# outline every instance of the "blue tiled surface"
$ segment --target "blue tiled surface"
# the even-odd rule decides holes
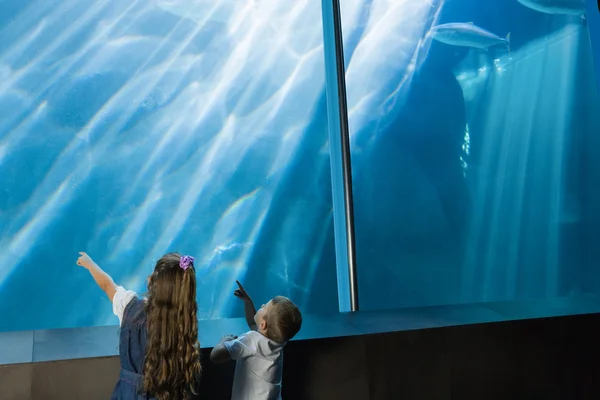
[[[108,326],[106,327],[97,327],[34,331],[33,340],[33,361],[37,362],[72,359],[98,357],[118,355],[119,333],[119,326]]]
[[[0,365],[13,364],[32,362],[33,358],[33,331],[25,331],[23,332],[0,332]]]
[[[429,316],[437,322],[442,327],[448,326],[465,325],[481,323],[488,323],[504,321],[507,319],[504,316],[479,304],[461,304],[455,305],[423,308],[417,311]]]
[[[325,338],[334,337],[354,336],[364,334],[362,332],[349,322],[345,314],[338,314],[326,315],[313,315],[303,317],[303,321],[301,330],[293,340],[304,340]]]
[[[384,311],[365,311],[354,313],[341,313],[329,315],[305,315],[302,329],[294,340],[304,340],[380,333],[473,324],[580,314],[600,313],[600,300],[593,297],[578,297],[576,298],[562,298],[537,301],[504,302],[401,309]],[[118,338],[119,330],[117,326],[17,332],[0,332],[0,364],[10,364],[114,356],[118,354]],[[222,335],[229,334],[239,335],[248,329],[244,318],[199,321],[199,337],[202,348],[211,348],[218,343]]]
[[[596,313],[600,313],[600,300],[593,297],[579,297],[575,298],[562,298],[550,299],[542,301],[525,301],[486,303],[485,307],[504,316],[510,320],[515,320],[563,316],[585,314]]]
[[[439,327],[435,320],[429,316],[420,313],[416,310],[409,309],[401,310],[366,311],[346,314],[346,321],[364,334],[384,333],[398,331],[423,329]]]
[[[395,310],[349,313],[346,317],[348,322],[354,326],[360,331],[366,334],[384,333],[389,332],[420,329],[436,328],[450,326],[463,325],[504,321],[506,318],[500,314],[479,305],[453,305],[446,306],[415,308],[410,308]]]

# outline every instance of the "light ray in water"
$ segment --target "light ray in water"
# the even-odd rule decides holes
[[[43,62],[43,60],[50,56],[88,24],[91,19],[99,15],[108,7],[108,3],[102,2],[97,2],[91,5],[84,14],[79,17],[73,22],[56,37],[51,40],[50,44],[29,61],[27,65],[23,67],[11,76],[10,79],[0,83],[0,92],[8,91],[21,79],[25,77],[30,71],[34,67]],[[74,6],[76,3],[62,2],[58,12],[49,14],[48,19],[59,20],[61,19],[60,11],[68,11],[69,3]],[[14,51],[23,46],[23,45],[15,47]]]
[[[238,114],[237,110],[246,106],[245,102],[250,100],[253,89],[261,89],[258,83],[252,83],[249,92],[245,92],[230,115],[228,123],[235,123],[236,130],[227,125],[214,136],[208,150],[199,148],[194,157],[201,157],[201,161],[192,173],[190,181],[198,183],[190,190],[197,195],[190,195],[188,202],[184,193],[177,210],[188,210],[177,219],[186,218],[201,198],[208,200],[216,190],[213,186],[205,187],[214,180],[214,175],[219,174],[221,180],[227,182],[231,174],[240,168],[239,163],[254,144],[261,140],[260,133],[265,131],[267,127],[273,129],[272,125],[286,119],[289,112],[282,112],[281,107],[290,107],[289,99],[294,97],[293,93],[299,90],[306,79],[314,82],[313,68],[320,56],[319,46],[311,46],[297,65],[293,66],[290,77],[265,101],[257,106],[250,114],[244,116],[244,121],[252,117],[253,124],[240,125],[234,116]],[[237,42],[233,55],[227,58],[225,67],[219,69],[218,76],[213,79],[212,89],[203,95],[201,107],[190,109],[190,113],[182,113],[181,117],[192,123],[188,129],[194,130],[209,122],[207,117],[214,117],[214,110],[222,106],[220,102],[240,74],[248,68],[249,44],[258,40],[251,35],[263,32],[257,23],[250,23],[247,28],[253,34],[244,36],[248,39]],[[140,276],[141,270],[149,268],[149,262],[157,256],[180,232],[174,228],[180,225],[170,224],[156,243],[150,254],[130,276]],[[282,167],[290,160],[278,156],[286,153],[290,156],[297,151],[295,145],[301,136],[296,135],[292,140],[287,140],[277,151],[276,163]],[[268,193],[260,204],[259,209],[267,208],[272,199],[272,193]],[[295,119],[307,121],[312,110],[306,108],[304,117],[295,110]],[[257,213],[250,213],[254,219],[256,234],[261,230],[262,218],[256,219]],[[318,84],[311,95],[316,99],[322,87]],[[224,170],[218,166],[225,159],[229,159],[229,166]],[[247,125],[252,126],[252,134],[244,134]],[[272,181],[274,187],[278,186],[279,178]],[[292,9],[291,13],[301,15],[297,9]],[[255,82],[260,82],[259,76],[255,76]],[[280,45],[284,46],[286,42],[280,41]],[[236,279],[232,272],[230,279]],[[199,253],[206,251],[204,246]]]
[[[543,289],[539,295],[550,297],[557,296],[559,235],[559,226],[553,223],[561,213],[560,200],[564,196],[563,181],[565,143],[573,114],[570,104],[575,93],[575,80],[579,54],[580,26],[570,25],[552,36],[527,45],[512,54],[511,68],[502,74],[491,73],[486,96],[488,105],[480,133],[483,138],[482,165],[477,167],[488,172],[471,178],[475,189],[469,242],[463,272],[463,301],[469,301],[473,298],[494,301],[514,298],[521,289],[530,294],[535,293],[541,280]],[[516,286],[517,282],[523,280],[535,286],[525,288]],[[463,88],[470,82],[460,81]]]
[[[245,249],[238,263],[236,263],[228,275],[229,279],[227,286],[223,285],[219,290],[213,291],[212,306],[209,313],[206,317],[211,319],[215,317],[222,311],[213,306],[217,305],[221,306],[228,303],[228,301],[231,297],[231,293],[224,289],[232,286],[236,279],[237,280],[244,281],[245,276],[249,273],[246,262],[251,256],[254,249],[253,246]],[[263,228],[269,210],[263,208],[261,213],[256,220],[249,235],[248,234],[249,243],[255,243]]]
[[[34,91],[27,94],[27,101],[32,103],[43,96],[50,88],[67,75],[77,74],[76,66],[84,59],[88,58],[95,47],[104,42],[115,29],[122,20],[142,0],[135,0],[119,15],[110,23],[106,24],[83,46],[77,52],[66,59],[61,59],[52,69],[54,69]],[[27,64],[16,71],[10,71],[8,78],[0,81],[0,93],[9,93],[18,90],[16,86],[33,74],[35,69],[55,58],[55,52],[81,30],[87,27],[80,23],[74,24],[50,41],[43,51],[35,51],[36,55]],[[36,26],[31,35],[25,35],[23,39],[9,48],[4,58],[8,60],[13,56],[18,56],[20,52],[27,48],[37,37],[52,36],[45,31],[53,31],[55,22],[64,18],[62,14],[74,8],[67,6],[76,2],[61,2],[61,7],[46,15],[43,21]],[[12,126],[14,122],[23,117],[23,112],[9,117],[9,121],[3,121],[8,133],[12,130],[8,137],[12,147],[15,147],[28,136]],[[97,6],[90,8],[80,20],[87,21],[98,16],[105,8]],[[141,15],[138,15],[130,20],[129,25],[133,24]],[[27,26],[29,18],[24,17],[24,21],[17,21]],[[31,104],[23,109],[32,109]],[[5,136],[0,129],[0,137]],[[31,118],[31,114],[24,119]],[[43,98],[41,102],[47,102]]]
[[[47,44],[38,54],[47,54],[32,64],[48,66],[44,76],[50,78],[23,97],[24,101],[47,101],[42,108],[32,106],[17,133],[26,137],[24,128],[31,128],[40,115],[46,119],[53,135],[68,139],[38,187],[34,189],[26,209],[17,209],[20,219],[10,222],[12,230],[37,245],[48,231],[37,217],[60,211],[52,220],[58,224],[73,221],[60,210],[84,195],[93,196],[95,190],[78,190],[98,183],[109,190],[97,203],[108,216],[83,239],[88,246],[112,250],[111,261],[136,251],[135,257],[122,257],[136,263],[120,270],[120,264],[113,264],[116,278],[135,287],[152,268],[152,262],[173,244],[199,250],[194,255],[209,254],[204,272],[215,274],[204,282],[215,306],[205,313],[217,316],[230,305],[230,283],[248,273],[248,263],[257,251],[271,251],[273,260],[284,265],[282,276],[293,281],[313,282],[319,260],[290,252],[302,240],[316,251],[321,247],[331,220],[328,205],[314,206],[311,190],[322,194],[323,187],[306,189],[284,217],[273,212],[272,202],[281,200],[282,187],[293,174],[289,167],[306,162],[306,148],[327,148],[318,126],[306,132],[308,121],[314,121],[315,108],[323,94],[322,34],[320,30],[320,5],[310,1],[298,1],[292,6],[267,0],[255,2],[263,9],[247,16],[237,10],[222,24],[207,23],[211,14],[189,17],[184,9],[175,14],[183,18],[164,18],[174,24],[150,37],[144,31],[152,18],[165,16],[150,3],[110,3],[110,12],[90,13],[99,3],[91,2],[86,10],[77,2],[79,15],[88,15],[89,22],[108,16],[92,28],[97,30],[89,37],[78,38],[61,33],[73,27],[46,19],[52,30],[29,35],[34,40],[43,36],[83,42],[72,54],[61,59],[60,45]],[[401,107],[403,90],[426,48],[418,40],[428,28],[440,2],[372,1],[363,44],[349,62],[348,85],[356,88],[357,110],[374,104],[388,114],[376,116],[384,127]],[[54,90],[53,81],[63,80],[68,85],[83,77],[123,71],[126,81],[100,106],[100,110],[75,128],[47,116],[46,110],[55,106],[50,98],[43,99],[46,92]],[[155,93],[164,94],[163,86],[185,86],[168,92],[174,96],[132,128],[130,122],[142,103]],[[280,235],[292,239],[275,243],[277,247],[253,246],[258,241],[265,242],[265,229],[274,223],[281,222]],[[327,152],[308,155],[317,175],[330,168]],[[136,61],[125,65],[112,60],[128,59],[124,46],[138,47],[145,42],[150,49],[147,54],[136,50]],[[352,127],[353,134],[370,138],[368,119],[359,119]],[[215,49],[197,37],[208,26],[209,32],[218,32]],[[0,66],[0,73],[12,79],[18,68]],[[91,203],[79,210],[86,215],[101,214]],[[29,73],[11,83],[10,90],[20,95],[18,82],[28,79]],[[243,229],[236,228],[235,214],[248,218]],[[78,321],[76,309],[62,321]],[[257,167],[256,177],[244,173],[247,167]],[[198,233],[211,239],[184,239]],[[365,2],[358,2],[343,7],[364,7]],[[47,198],[61,188],[56,201]],[[127,9],[126,19],[115,15]],[[6,151],[9,155],[14,143],[7,143]],[[299,224],[304,231],[298,236]]]
[[[61,212],[68,203],[70,192],[67,187],[72,176],[68,176],[64,181],[54,192],[36,213],[36,218],[30,220],[8,241],[1,244],[2,252],[0,255],[0,286],[1,287],[13,271],[14,267],[24,258],[23,249],[28,249],[47,228],[53,222],[54,216]]]
[[[44,204],[48,202],[41,199],[59,182],[60,187],[70,187],[63,194],[61,198],[64,207],[75,198],[75,191],[69,186],[74,182],[83,182],[88,178],[92,160],[101,159],[114,141],[115,137],[125,124],[134,111],[135,102],[132,103],[130,95],[121,88],[101,109],[82,130],[80,135],[74,137],[62,151],[42,181],[37,186],[29,201],[36,204]],[[104,125],[105,113],[114,106],[119,106],[123,104],[128,104],[118,120],[108,131]],[[21,224],[25,221],[34,221],[38,218],[38,214],[24,218],[31,213],[32,207],[23,207],[7,231],[13,231],[20,229],[14,224]],[[43,54],[48,56],[72,35],[78,31],[74,27],[81,27],[79,23],[67,29],[66,33],[59,34],[55,44],[50,46]],[[102,136],[94,148],[86,152],[87,141],[80,141],[81,136],[89,138],[90,133],[95,131],[102,132]],[[4,280],[10,275],[20,260],[13,257],[9,262],[3,264]],[[125,13],[116,17],[113,23],[109,24],[97,34],[102,38],[109,34],[116,26]],[[86,154],[88,162],[81,162],[81,157],[78,157],[80,161],[74,168],[65,166],[71,164],[77,153],[82,151]],[[99,13],[103,8],[97,5],[86,12],[85,17],[80,21],[87,21],[95,13]],[[188,43],[185,41],[173,50],[175,55],[180,54]],[[93,45],[89,44],[84,47],[85,51],[79,51],[76,58],[84,56]],[[159,76],[156,80],[145,88],[147,94],[161,78]],[[37,229],[32,239],[34,242],[38,235],[42,234],[43,229]],[[89,43],[95,43],[102,39],[91,39]],[[64,171],[72,171],[68,176],[64,176]],[[129,11],[136,1],[124,10]],[[170,38],[168,34],[162,43],[165,43]],[[18,79],[12,78],[9,83],[14,83]],[[191,32],[188,41],[192,38],[195,32]],[[20,131],[15,130],[8,138]],[[13,146],[9,139],[8,145]],[[74,65],[75,61],[71,63],[66,65]],[[133,16],[133,21],[137,17]],[[174,58],[171,62],[176,62]],[[127,96],[126,100],[122,97]]]
[[[91,8],[74,24],[53,39],[43,51],[37,53],[28,64],[16,71],[11,71],[8,78],[0,82],[0,93],[15,91],[17,84],[31,74],[33,69],[53,58],[55,52],[82,29],[86,26],[82,22],[87,22],[92,18],[97,16],[104,10],[104,6],[97,5]],[[66,75],[74,73],[73,68],[83,59],[90,56],[91,50],[105,40],[114,30],[118,24],[140,0],[136,0],[110,23],[105,25],[99,32],[72,56],[66,60],[61,60],[60,67],[48,76],[41,85],[37,86],[35,91],[27,94],[28,102],[34,102],[43,95],[49,88]],[[6,59],[10,58],[11,54],[18,55],[22,48],[29,46],[33,40],[39,36],[46,35],[46,28],[51,29],[49,21],[60,20],[64,12],[71,10],[67,5],[76,3],[61,2],[61,7],[46,16],[45,20],[33,29],[34,35],[26,35],[24,40],[10,47],[6,54]],[[11,126],[8,122],[7,127],[12,128],[12,132],[6,138],[11,147],[15,147],[28,136],[19,129]],[[32,113],[19,124],[29,124],[29,120],[36,114]],[[42,99],[40,105],[46,105],[47,101]],[[18,119],[21,115],[16,115],[11,118]],[[137,19],[133,18],[130,25]],[[31,105],[24,108],[31,108]]]
[[[295,148],[303,128],[302,124],[289,128],[289,121],[282,125],[285,115],[295,115],[294,121],[311,119],[309,115],[296,115],[297,111],[290,109],[289,99],[294,97],[299,85],[305,86],[316,79],[312,66],[321,55],[322,49],[319,45],[310,48],[302,54],[300,60],[290,72],[284,84],[275,93],[259,104],[249,113],[243,111],[257,100],[253,89],[244,91],[233,109],[227,110],[236,118],[227,120],[227,124],[219,130],[207,147],[199,148],[190,160],[196,160],[197,164],[187,179],[194,184],[183,193],[171,221],[148,255],[129,276],[132,283],[151,268],[151,261],[167,249],[172,240],[180,233],[180,224],[174,221],[185,220],[197,203],[212,201],[214,194],[221,186],[213,187],[217,173],[220,181],[227,182],[232,170],[240,168],[240,162],[251,147],[261,140],[261,134],[266,128],[297,133],[285,136],[287,140],[278,147],[269,173],[272,177],[270,185],[276,189],[285,175],[278,173],[276,165],[285,166],[296,152]],[[180,114],[183,119],[179,130],[196,131],[207,124],[217,111],[223,109],[222,100],[229,91],[235,90],[234,85],[244,78],[243,72],[248,70],[255,61],[252,57],[260,55],[260,65],[270,60],[282,65],[272,53],[281,54],[281,49],[274,48],[264,56],[255,48],[251,54],[248,49],[249,44],[259,40],[258,34],[264,32],[264,21],[253,21],[252,16],[231,29],[247,32],[243,37],[252,37],[249,41],[238,41],[229,62],[220,68],[221,72],[200,85],[194,92],[196,97],[203,97],[202,107],[190,107],[188,112]],[[407,2],[392,4],[377,2],[376,11],[372,15],[369,43],[374,48],[382,48],[385,39],[398,40],[394,48],[403,43],[401,38],[408,35],[422,35],[430,10],[426,4],[411,4]],[[231,297],[227,289],[236,278],[242,279],[248,271],[245,264],[255,250],[251,247],[244,250],[231,269],[227,270],[222,284],[211,289],[213,303],[208,316],[216,316]],[[257,204],[248,227],[251,232],[228,239],[235,243],[254,243],[262,231],[273,194],[261,188],[254,196]],[[392,5],[397,13],[407,18],[419,14],[421,19],[412,19],[414,27],[403,27],[391,17],[386,19],[387,30],[394,30],[399,37],[390,37],[383,34],[373,35],[373,31]],[[419,44],[414,44],[415,48],[404,54],[400,53],[400,63],[404,63],[405,57],[411,62],[422,49]],[[387,62],[385,57],[371,57],[363,60],[374,67]],[[261,89],[262,68],[253,75],[252,88]],[[201,245],[195,254],[204,254],[224,242],[220,241],[209,245]],[[355,87],[363,87],[363,75],[356,77]],[[228,123],[236,123],[236,134],[232,134]],[[222,221],[216,225],[215,233],[227,225]],[[401,78],[407,73],[412,74],[413,70],[402,71]],[[220,166],[224,159],[228,160],[228,166]],[[292,10],[295,15],[301,15],[300,9]],[[379,94],[389,98],[389,93],[383,92]],[[312,96],[318,96],[322,86]],[[221,142],[228,137],[226,147]],[[322,168],[329,168],[328,163],[324,163]],[[245,126],[253,126],[249,132]],[[282,47],[287,42],[280,40]],[[212,182],[211,188],[205,186]],[[286,23],[281,26],[293,26]],[[349,65],[360,59],[356,58]],[[153,168],[147,167],[149,173]],[[206,235],[214,235],[209,231]],[[224,215],[229,218],[229,212]],[[356,126],[359,130],[364,127]]]
[[[419,41],[437,20],[444,1],[423,2],[408,0],[400,0],[395,2],[379,1],[372,3],[368,20],[360,41],[353,53],[346,72],[349,123],[353,153],[359,153],[373,144],[384,129],[392,122],[403,105],[415,68],[426,57],[431,41]],[[356,3],[348,2],[347,8]]]

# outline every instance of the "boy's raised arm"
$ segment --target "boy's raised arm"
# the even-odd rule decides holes
[[[251,330],[257,330],[257,327],[254,318],[256,311],[255,307],[252,300],[239,281],[235,280],[239,288],[234,291],[235,296],[244,301],[244,309],[246,321],[248,325]]]

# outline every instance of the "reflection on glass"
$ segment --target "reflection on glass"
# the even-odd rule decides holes
[[[600,130],[600,113],[583,0],[562,1],[514,0],[409,0],[341,1],[353,170],[357,255],[361,307],[365,309],[519,299],[545,298],[594,292],[600,289],[600,277],[591,267],[598,252],[592,243],[600,218],[594,206],[600,198],[597,188],[600,177],[600,165],[597,160],[600,144],[595,136]]]
[[[305,312],[337,310],[326,116],[324,97],[324,66],[320,2],[300,2],[292,6],[269,1],[198,0],[104,1],[43,0],[27,2],[13,0],[0,3],[0,154],[0,316],[0,330],[115,324],[109,305],[86,274],[75,266],[78,251],[86,250],[121,284],[142,292],[155,260],[168,250],[195,255],[199,268],[198,299],[201,319],[241,315],[241,308],[231,294],[237,278],[257,297],[280,294],[292,297]]]

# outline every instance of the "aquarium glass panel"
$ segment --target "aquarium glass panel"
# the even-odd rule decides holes
[[[600,282],[597,264],[600,255],[597,240],[600,229],[600,109],[584,0],[396,0],[341,0],[352,159],[358,275],[361,308],[367,309],[576,296],[599,292]]]
[[[217,0],[85,1],[66,0],[0,1],[0,316],[0,330],[13,330],[118,324],[109,302],[86,271],[75,265],[79,250],[88,252],[119,284],[142,294],[157,259],[167,251],[176,251],[196,257],[200,319],[242,316],[242,306],[232,293],[239,279],[259,305],[275,295],[289,295],[305,313],[337,311],[337,299],[321,12],[320,1],[293,2]]]

